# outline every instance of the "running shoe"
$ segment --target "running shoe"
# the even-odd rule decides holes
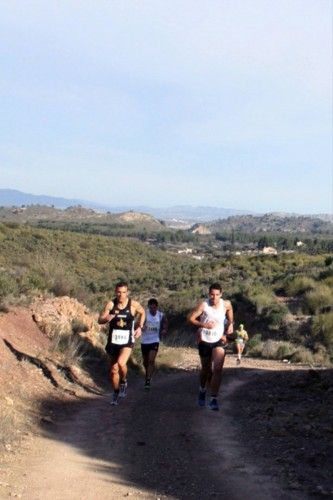
[[[219,406],[216,398],[212,398],[209,404],[209,408],[214,411],[219,411]]]
[[[150,391],[151,384],[150,386],[150,381],[148,378],[145,382],[144,389],[148,391],[149,389]]]
[[[125,398],[127,394],[127,385],[128,387],[127,381],[120,383],[120,390],[119,395],[121,398]]]
[[[112,395],[111,403],[109,404],[113,405],[117,405],[119,404],[118,400],[119,396],[119,392],[114,392]]]
[[[206,403],[206,391],[201,391],[201,390],[199,391],[198,402],[199,406],[204,407]]]

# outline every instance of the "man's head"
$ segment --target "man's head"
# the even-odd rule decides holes
[[[222,288],[220,284],[218,283],[214,283],[210,285],[209,290],[209,298],[212,305],[217,305],[219,302],[222,296]]]
[[[128,286],[127,282],[123,281],[117,283],[115,288],[115,292],[118,302],[123,303],[127,300],[128,294]]]
[[[152,298],[148,300],[148,308],[150,313],[154,316],[156,315],[158,308],[158,301],[154,298]]]
[[[242,329],[243,331],[244,326],[245,325],[241,324],[239,326],[241,331]]]

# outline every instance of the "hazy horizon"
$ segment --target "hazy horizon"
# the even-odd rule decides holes
[[[116,209],[125,209],[129,210],[136,209],[143,209],[164,210],[181,208],[196,209],[202,209],[213,210],[213,209],[237,212],[240,212],[239,215],[251,215],[258,216],[273,213],[278,213],[290,215],[332,215],[332,212],[306,212],[308,213],[281,211],[274,211],[270,210],[265,212],[261,212],[252,208],[253,209],[239,209],[236,207],[231,207],[207,205],[184,204],[164,205],[150,205],[144,204],[136,205],[130,204],[116,205],[100,203],[92,200],[79,198],[56,197],[49,195],[46,193],[29,193],[11,188],[0,188],[0,206],[1,204],[1,190],[18,192],[21,195],[26,195],[36,197],[43,197],[53,199],[66,200],[69,202],[76,202],[79,204],[84,204],[91,207],[91,208],[108,210],[113,208]],[[4,206],[10,206],[9,204]]]

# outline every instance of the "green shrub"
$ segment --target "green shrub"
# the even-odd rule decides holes
[[[14,277],[10,274],[1,271],[0,276],[0,297],[2,298],[7,296],[8,295],[17,293],[18,288],[17,283]]]
[[[303,307],[305,312],[309,312],[311,314],[317,314],[328,308],[332,307],[333,303],[333,292],[328,286],[320,284],[316,286],[316,288],[306,293],[304,299],[304,303]]]
[[[258,315],[262,314],[263,310],[271,306],[275,301],[275,297],[270,288],[261,285],[255,284],[257,285],[250,286],[248,290],[244,290],[244,295],[247,300],[255,307],[256,313]]]
[[[333,355],[333,311],[325,314],[321,314],[314,317],[312,323],[312,333],[315,339],[316,339],[324,345],[332,357]]]
[[[314,351],[313,358],[315,363],[317,364],[324,365],[326,366],[330,364],[330,357],[328,352],[324,345],[316,343],[314,347]]]
[[[265,341],[263,345],[262,352],[262,357],[269,359],[276,359],[276,355],[278,347],[278,342],[270,339],[266,341]]]
[[[307,276],[295,276],[290,279],[284,284],[284,288],[286,295],[292,297],[302,295],[306,292],[316,287],[316,281],[312,278]]]
[[[286,316],[288,313],[288,308],[283,304],[275,303],[268,307],[263,310],[263,317],[268,323],[269,328],[274,330],[279,329],[282,325]]]
[[[279,342],[276,353],[276,359],[283,360],[281,359],[289,358],[295,351],[295,346],[288,342]]]
[[[274,359],[281,360],[292,355],[295,351],[295,346],[288,342],[280,341],[275,341],[270,339],[265,342],[264,343],[262,351],[262,357],[269,359]]]
[[[251,337],[246,344],[248,352],[254,348],[262,342],[262,335],[260,334],[256,334],[252,336]]]
[[[291,358],[291,362],[298,363],[313,364],[315,360],[314,359],[313,353],[308,349],[302,346],[299,346],[293,354]]]

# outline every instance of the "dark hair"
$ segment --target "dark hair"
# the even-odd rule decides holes
[[[222,294],[222,288],[220,284],[218,283],[214,283],[212,284],[211,284],[209,288],[209,292],[211,292],[213,290],[219,290]]]
[[[120,281],[116,284],[115,289],[122,287],[124,287],[128,288],[128,283],[124,281]]]
[[[155,306],[157,307],[158,306],[158,302],[157,299],[153,298],[152,298],[148,300],[148,306],[156,305]]]

